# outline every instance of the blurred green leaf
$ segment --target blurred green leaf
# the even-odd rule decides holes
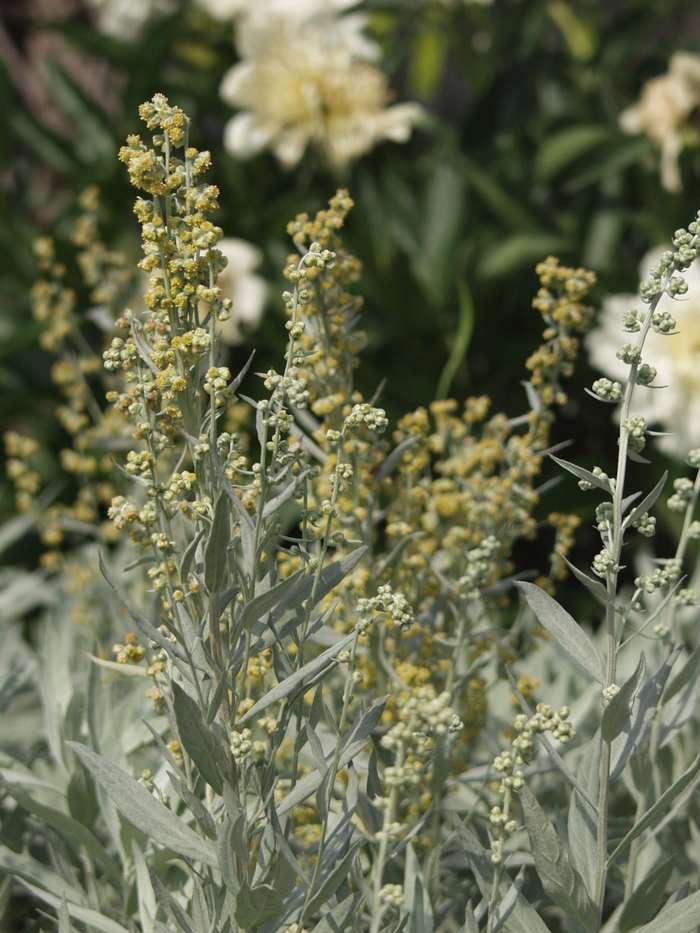
[[[560,235],[540,233],[523,233],[510,236],[486,253],[479,264],[478,271],[483,278],[494,278],[506,275],[543,260],[548,256],[566,254],[571,250],[571,241]]]
[[[550,179],[579,158],[610,138],[612,131],[609,126],[601,124],[593,125],[575,125],[560,131],[546,139],[541,146],[534,163],[534,174],[537,179],[545,181]]]

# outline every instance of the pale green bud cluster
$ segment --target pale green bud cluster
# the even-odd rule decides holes
[[[214,398],[214,403],[216,407],[221,407],[227,404],[233,397],[233,392],[228,387],[231,377],[230,370],[226,367],[211,367],[207,370],[206,379],[203,386],[205,392]]]
[[[449,693],[436,694],[432,687],[426,686],[418,689],[416,693],[407,699],[400,712],[400,722],[396,723],[381,740],[382,747],[400,754],[402,762],[411,754],[421,756],[425,754],[434,737],[457,732],[463,728],[463,724],[450,705],[451,698]],[[397,771],[393,776],[397,782],[400,780],[409,783],[413,780],[402,772],[400,778]]]
[[[684,476],[675,480],[673,484],[674,494],[667,500],[667,506],[671,511],[680,513],[684,512],[692,499],[694,486],[693,482]]]
[[[609,574],[613,574],[618,572],[620,568],[616,563],[609,549],[603,548],[599,554],[595,557],[592,563],[592,569],[595,574],[602,578],[606,578]]]
[[[386,884],[380,889],[379,898],[380,903],[395,907],[399,907],[403,904],[404,898],[403,886],[399,884]]]
[[[592,391],[600,398],[609,401],[620,401],[622,397],[622,387],[620,383],[616,381],[612,381],[606,378],[600,378],[595,381],[592,386]]]
[[[253,749],[252,734],[250,728],[245,728],[240,731],[233,731],[230,735],[230,746],[233,756],[236,761],[241,761],[249,757]]]
[[[616,353],[616,357],[625,363],[630,365],[637,364],[641,361],[641,349],[628,343],[622,346]]]
[[[680,561],[673,559],[665,562],[664,568],[657,568],[650,574],[641,575],[635,579],[635,587],[649,594],[661,589],[671,587],[680,574],[681,568]]]
[[[637,373],[637,380],[638,384],[647,386],[651,384],[656,377],[657,373],[656,368],[646,363],[642,363],[639,367]]]
[[[663,312],[655,312],[652,316],[651,326],[653,330],[662,335],[667,335],[673,332],[676,326],[676,321],[669,312],[665,311]]]
[[[383,434],[389,422],[383,409],[370,406],[367,402],[354,405],[351,412],[345,419],[345,425],[350,429],[356,428],[363,424],[370,430],[377,434]]]
[[[414,620],[413,610],[403,593],[393,593],[391,585],[386,584],[378,587],[377,595],[370,598],[360,598],[357,603],[357,609],[360,619],[357,624],[357,628],[363,635],[368,629],[372,620],[370,616],[383,612],[390,613],[394,626],[404,632],[410,629]]]
[[[120,338],[116,337],[112,339],[110,347],[103,354],[104,368],[109,371],[115,371],[121,368],[126,370],[130,369],[139,353],[133,341],[125,341]]]
[[[594,466],[591,472],[597,479],[599,479],[608,485],[612,492],[614,489],[614,481],[601,468]],[[594,484],[585,479],[580,479],[578,483],[579,488],[584,491],[588,491],[596,488]]]
[[[286,376],[282,376],[272,369],[267,371],[264,386],[273,392],[272,399],[281,403],[285,395],[289,398],[290,403],[299,409],[305,409],[309,404],[310,394],[307,388],[308,384],[307,379],[298,377],[298,370],[294,366],[290,367]]]
[[[656,519],[654,516],[650,516],[646,511],[639,519],[632,523],[633,525],[639,533],[646,537],[651,537],[655,534],[656,526]]]
[[[645,419],[641,416],[633,416],[623,421],[623,426],[628,435],[629,448],[633,451],[637,453],[641,452],[644,448],[646,442],[645,435],[647,428]]]
[[[603,705],[607,707],[612,699],[619,693],[620,689],[619,685],[613,683],[602,690],[603,701]]]
[[[674,595],[673,600],[674,604],[681,606],[694,606],[698,604],[698,597],[694,590],[690,588],[682,588]]]
[[[486,538],[476,547],[467,552],[466,557],[467,564],[465,572],[459,579],[459,588],[471,599],[478,599],[481,589],[488,585],[493,567],[493,558],[499,547],[498,539],[491,535]]]
[[[634,309],[629,309],[623,313],[623,329],[631,333],[639,332],[641,323],[645,320],[645,314]]]

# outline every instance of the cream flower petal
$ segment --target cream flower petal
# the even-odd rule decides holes
[[[684,275],[689,287],[687,295],[679,299],[663,296],[657,308],[658,312],[668,312],[676,320],[678,334],[662,335],[652,331],[648,334],[643,354],[643,360],[658,370],[654,385],[668,388],[637,387],[633,398],[632,413],[644,417],[650,425],[663,431],[672,432],[671,436],[657,439],[658,446],[672,457],[684,458],[689,450],[700,445],[700,262],[696,261]],[[647,313],[648,308],[637,295],[617,295],[605,300],[597,328],[589,333],[585,341],[591,364],[609,378],[624,382],[630,369],[614,355],[624,343],[633,342],[634,336],[622,331],[622,313],[632,307]],[[640,267],[641,279],[646,278],[650,269],[658,260],[663,249],[656,249],[646,255]]]

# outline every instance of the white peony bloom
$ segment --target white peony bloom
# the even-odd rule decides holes
[[[690,115],[700,104],[700,56],[685,52],[678,52],[671,59],[668,72],[650,80],[645,84],[637,104],[620,114],[620,125],[625,132],[635,134],[644,132],[661,150],[661,179],[663,187],[677,194],[682,188],[678,159],[683,146],[680,130],[687,122]]]
[[[178,0],[87,0],[88,4],[96,13],[96,24],[99,31],[105,34],[126,42],[130,42],[137,39],[149,22],[156,17],[174,12]]]
[[[244,341],[244,330],[253,330],[258,326],[262,317],[267,298],[267,287],[265,281],[253,271],[262,263],[263,253],[259,248],[248,242],[237,238],[223,238],[216,246],[228,260],[228,264],[218,277],[218,285],[221,289],[223,299],[230,298],[233,302],[230,318],[220,324],[220,333],[222,340],[230,345],[237,345]]]
[[[643,361],[657,369],[658,373],[653,385],[667,388],[635,387],[631,414],[643,416],[652,428],[668,432],[670,436],[657,438],[657,443],[664,452],[680,459],[686,458],[689,450],[700,446],[700,261],[696,261],[684,275],[688,285],[688,295],[675,299],[663,295],[656,311],[667,312],[676,320],[678,333],[663,335],[650,330],[644,345]],[[634,335],[622,330],[622,314],[632,307],[648,315],[648,305],[642,303],[638,295],[622,294],[606,299],[596,329],[590,332],[585,340],[591,364],[608,377],[625,384],[630,368],[616,357],[616,352],[623,344],[634,341]],[[664,249],[656,249],[645,255],[640,268],[641,279],[646,279],[650,268],[657,263]]]
[[[225,147],[237,157],[247,158],[268,147],[287,168],[297,165],[310,143],[318,146],[332,166],[341,167],[366,152],[384,138],[405,143],[423,112],[419,105],[410,103],[388,106],[390,95],[386,77],[366,60],[377,56],[377,48],[362,35],[364,17],[352,15],[338,18],[323,16],[302,21],[284,16],[262,17],[255,8],[239,25],[237,44],[243,60],[229,71],[222,82],[221,95],[224,100],[242,111],[226,125],[224,140]]]

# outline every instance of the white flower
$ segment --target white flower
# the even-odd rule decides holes
[[[205,9],[213,18],[225,21],[231,20],[240,15],[261,16],[281,15],[295,18],[299,20],[305,20],[317,15],[332,14],[342,12],[358,4],[361,0],[197,0],[198,5]]]
[[[228,320],[220,324],[220,333],[222,340],[230,345],[236,345],[242,342],[244,338],[241,325],[247,330],[255,329],[259,324],[265,307],[267,296],[267,287],[265,281],[253,272],[261,263],[263,256],[262,251],[252,244],[238,238],[224,238],[216,246],[228,260],[228,266],[220,273],[217,284],[221,289],[221,299],[230,298],[232,301],[231,315]]]
[[[332,165],[338,167],[363,154],[384,138],[405,143],[423,110],[413,102],[387,107],[390,95],[385,75],[367,61],[377,55],[377,47],[362,35],[364,17],[353,15],[339,17],[323,16],[302,20],[285,16],[263,16],[256,7],[239,25],[237,43],[242,60],[229,71],[222,82],[221,97],[243,111],[231,120],[225,130],[224,145],[236,157],[247,158],[268,147],[287,168],[297,164],[310,144],[318,146]]]
[[[664,295],[658,304],[657,312],[670,314],[676,321],[676,333],[663,335],[650,330],[646,339],[642,359],[659,371],[652,386],[668,386],[664,388],[635,387],[631,414],[643,417],[651,425],[671,434],[657,439],[660,448],[672,457],[685,458],[691,448],[700,447],[700,262],[696,261],[684,275],[689,287],[687,296],[675,300]],[[587,335],[586,342],[591,364],[612,379],[625,383],[630,368],[614,355],[631,336],[622,330],[622,314],[632,307],[645,314],[649,313],[648,305],[643,304],[637,295],[621,294],[606,299],[599,320],[598,327]],[[640,269],[641,278],[646,279],[651,266],[656,264],[664,249],[653,250],[644,257]]]
[[[663,187],[672,192],[679,192],[682,188],[678,160],[683,144],[679,130],[686,124],[691,113],[700,103],[700,56],[685,52],[678,52],[671,59],[668,72],[652,79],[645,84],[638,103],[620,114],[620,125],[626,132],[634,134],[644,132],[661,150],[661,179]]]
[[[88,4],[96,11],[97,27],[100,32],[126,42],[137,39],[150,20],[160,15],[166,15],[174,11],[176,5],[175,0],[88,0]]]

